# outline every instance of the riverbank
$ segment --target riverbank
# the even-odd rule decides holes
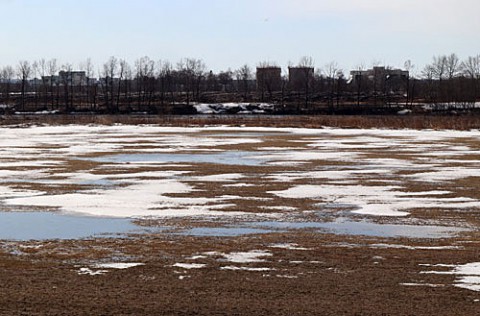
[[[269,115],[180,115],[176,116],[166,115],[141,115],[137,114],[127,115],[108,115],[86,114],[52,115],[10,115],[0,116],[0,125],[17,125],[24,124],[31,125],[46,124],[53,125],[76,124],[99,124],[103,125],[122,124],[152,124],[164,126],[196,126],[217,125],[240,126],[279,127],[319,128],[324,127],[349,128],[379,128],[402,129],[437,129],[468,130],[480,128],[480,116],[468,115],[368,115],[314,115],[310,116],[298,115],[275,116]]]

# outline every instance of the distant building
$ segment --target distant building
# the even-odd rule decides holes
[[[383,79],[400,78],[398,79],[408,78],[409,72],[404,70],[398,69],[389,69],[383,66],[378,66],[371,69],[365,70],[352,70],[350,73],[353,81],[363,80],[365,79],[370,81],[374,81],[379,79]]]
[[[64,84],[66,83],[70,84],[74,86],[86,86],[87,84],[87,79],[86,72],[84,71],[60,71],[59,74],[60,83]]]
[[[351,78],[351,83],[355,84],[359,83],[363,85],[368,85],[372,87],[374,91],[395,92],[400,92],[405,91],[406,87],[405,83],[409,76],[409,71],[398,69],[390,69],[383,66],[378,66],[371,69],[363,70],[354,70],[350,72]]]
[[[116,86],[120,83],[120,78],[114,78],[110,77],[106,76],[108,77],[102,77],[97,80],[99,81],[95,80],[95,81],[102,86],[106,87],[111,85]]]
[[[289,67],[289,86],[292,91],[303,91],[313,86],[314,76],[314,67]]]
[[[268,92],[270,93],[276,91],[281,91],[282,87],[281,68],[272,66],[270,67],[257,67],[256,74],[257,92]]]
[[[55,85],[60,84],[60,77],[58,76],[42,76],[42,83],[45,83],[47,85]]]

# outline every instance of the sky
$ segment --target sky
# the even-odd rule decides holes
[[[154,60],[169,60],[174,64],[182,58],[198,58],[205,62],[208,70],[218,71],[230,68],[234,70],[245,64],[254,67],[265,60],[285,68],[290,64],[297,64],[303,55],[314,58],[316,68],[322,69],[328,63],[334,61],[347,72],[351,69],[381,64],[402,68],[406,60],[411,60],[418,72],[437,55],[456,53],[461,59],[480,54],[480,1],[476,0],[80,0],[0,0],[0,66],[17,65],[20,60],[58,59],[59,63],[70,63],[76,68],[89,57],[99,69],[111,55],[125,59],[131,63],[143,56],[148,56]]]

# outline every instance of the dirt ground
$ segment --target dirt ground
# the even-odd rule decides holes
[[[5,315],[478,315],[480,293],[452,287],[453,276],[420,274],[423,269],[419,264],[470,262],[479,259],[479,243],[462,244],[462,239],[434,242],[424,241],[424,245],[462,245],[461,250],[421,250],[377,248],[369,245],[385,242],[377,239],[300,232],[295,234],[274,234],[236,238],[197,238],[162,236],[145,236],[137,239],[52,242],[45,251],[29,251],[20,255],[3,254],[0,259],[2,288],[0,296],[0,314]],[[210,258],[188,260],[196,254],[213,250],[268,249],[274,254],[261,263],[249,263],[247,267],[268,267],[269,271],[233,271],[219,270],[223,262]],[[95,276],[78,274],[79,263],[89,261],[77,253],[67,254],[70,248],[83,248],[89,260],[109,255],[90,251],[100,247],[112,252],[118,252],[146,263],[145,265]],[[287,241],[308,249],[294,251],[267,247],[272,244]],[[175,262],[193,262],[206,263],[205,269],[183,269],[174,267]],[[407,240],[397,240],[398,245],[420,246]],[[408,283],[421,285],[401,286]]]

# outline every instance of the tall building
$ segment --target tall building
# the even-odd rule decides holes
[[[280,91],[282,88],[281,67],[270,66],[272,67],[257,67],[256,73],[257,87],[257,91],[262,92],[268,92],[270,93],[276,91]]]
[[[314,67],[289,67],[289,88],[293,91],[304,91],[311,88],[313,86],[314,78]]]

